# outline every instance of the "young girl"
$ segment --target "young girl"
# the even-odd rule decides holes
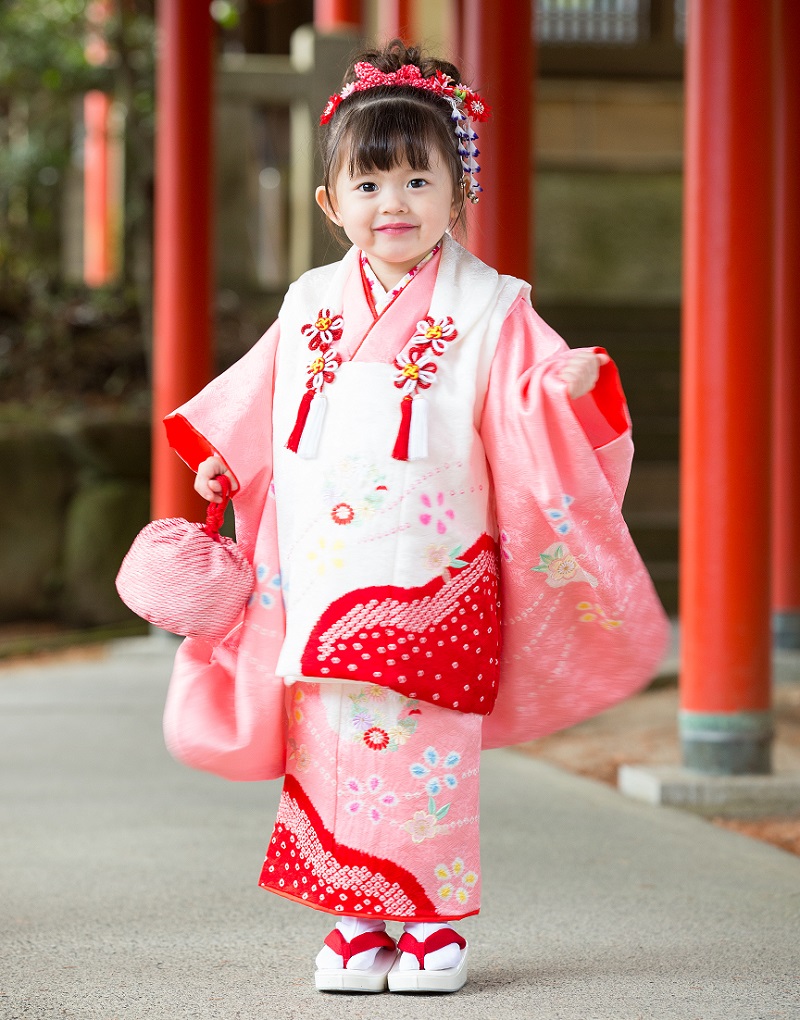
[[[209,735],[206,756],[187,754],[173,734],[173,753],[232,778],[285,778],[279,813],[261,874],[261,886],[337,917],[316,959],[316,986],[327,990],[455,991],[467,980],[467,942],[450,924],[479,911],[478,779],[480,749],[527,740],[575,722],[634,691],[653,673],[664,646],[666,620],[619,512],[631,457],[629,419],[615,369],[603,350],[572,351],[531,309],[527,283],[495,273],[451,238],[478,191],[474,124],[489,112],[454,67],[396,43],[356,60],[324,112],[324,177],[316,202],[353,245],[340,263],[310,271],[290,287],[277,322],[245,357],[166,421],[170,442],[196,473],[195,489],[207,500],[220,501],[220,474],[229,476],[235,497],[238,544],[253,561],[258,584],[240,624],[220,645],[189,638],[176,659],[176,684],[209,670],[230,685],[221,711],[230,721]],[[386,930],[387,920],[404,923],[399,943]]]

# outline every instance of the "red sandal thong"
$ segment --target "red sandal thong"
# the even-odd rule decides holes
[[[323,991],[344,991],[383,992],[387,986],[387,976],[393,965],[397,955],[395,942],[385,931],[365,932],[356,936],[348,942],[336,927],[329,934],[324,941],[343,961],[343,968],[317,968],[315,972],[315,984],[317,989]],[[379,949],[374,962],[368,969],[354,969],[348,966],[352,957],[375,948]]]
[[[420,970],[400,970],[398,957],[388,976],[388,987],[391,992],[440,992],[445,993],[457,991],[466,984],[468,946],[466,940],[451,928],[442,928],[433,933],[421,942],[407,932],[402,935],[397,946],[400,951],[413,954],[419,962]],[[457,945],[461,951],[460,961],[455,967],[439,970],[424,970],[424,959],[426,955],[451,944]]]

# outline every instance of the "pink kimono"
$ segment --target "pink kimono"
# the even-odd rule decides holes
[[[593,393],[571,402],[557,374],[568,348],[530,307],[526,284],[494,273],[447,236],[440,251],[378,316],[354,250],[339,264],[312,271],[289,289],[279,320],[244,358],[166,420],[170,442],[192,469],[216,450],[241,485],[235,499],[238,542],[254,564],[258,585],[239,625],[220,645],[188,638],[178,652],[165,715],[165,733],[172,754],[192,765],[236,779],[285,778],[278,818],[260,878],[264,887],[327,912],[402,920],[453,920],[479,909],[478,776],[480,748],[522,742],[575,723],[634,692],[654,674],[666,643],[667,621],[619,511],[632,455],[629,421],[616,370],[607,364]]]

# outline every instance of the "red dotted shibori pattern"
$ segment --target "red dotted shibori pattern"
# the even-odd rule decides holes
[[[352,591],[333,603],[314,626],[300,662],[303,676],[356,680],[387,687],[412,698],[469,713],[489,714],[495,702],[499,675],[500,639],[497,545],[490,536],[484,535],[461,557],[466,565],[421,587],[378,586]]]
[[[417,880],[410,872],[391,861],[336,843],[332,834],[325,828],[301,786],[291,775],[287,775],[272,836],[260,877],[261,887],[331,913],[399,920],[410,918],[443,920]]]

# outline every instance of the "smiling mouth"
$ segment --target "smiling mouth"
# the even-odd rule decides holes
[[[376,228],[376,231],[392,235],[398,235],[409,231],[415,229],[414,225],[406,223],[392,223]]]

